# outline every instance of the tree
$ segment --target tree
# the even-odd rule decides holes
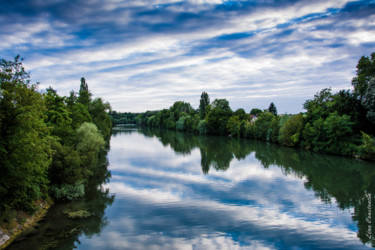
[[[208,110],[209,110],[206,117],[206,120],[208,124],[209,133],[214,134],[224,135],[229,133],[228,132],[226,126],[226,125],[232,114],[233,113],[229,105],[229,102],[225,99],[215,99],[213,103],[209,106]]]
[[[229,131],[232,136],[240,137],[240,125],[241,121],[239,117],[235,115],[234,114],[228,121],[226,126],[228,131]]]
[[[332,101],[327,105],[330,110],[326,110],[331,113],[336,111],[340,115],[348,115],[353,123],[353,132],[358,134],[362,131],[370,131],[372,126],[368,122],[366,118],[366,110],[361,102],[353,92],[349,90],[341,90],[332,96]]]
[[[81,165],[86,171],[86,175],[92,173],[92,168],[94,168],[97,161],[100,150],[104,148],[105,142],[103,138],[95,124],[84,122],[78,129],[76,133],[77,139],[77,149],[81,158]]]
[[[253,108],[250,112],[250,116],[251,115],[257,116],[262,113],[262,110],[257,108]]]
[[[255,139],[270,141],[271,141],[271,137],[273,129],[273,121],[277,118],[271,113],[266,111],[266,112],[261,113],[256,121],[255,120],[254,127],[254,133]]]
[[[332,111],[332,109],[330,109],[332,101],[333,101],[333,96],[330,88],[326,88],[317,93],[314,95],[314,99],[308,100],[303,104],[304,109],[308,110],[307,111],[307,121],[310,122],[318,119],[321,118],[325,119]]]
[[[77,101],[88,107],[91,101],[91,97],[92,95],[89,90],[88,87],[88,86],[84,77],[81,78],[81,82],[78,99]]]
[[[302,114],[298,114],[291,117],[290,117],[280,129],[278,140],[280,144],[291,147],[296,146],[299,142],[302,134],[303,126],[304,128],[303,116]]]
[[[277,116],[277,110],[275,105],[272,101],[268,109],[269,112],[274,115]]]
[[[351,141],[352,129],[353,124],[350,120],[350,116],[344,115],[341,116],[336,112],[330,114],[326,119],[320,118],[315,120],[311,123],[307,123],[303,131],[304,146],[317,152],[325,152],[334,154],[351,155],[353,152]]]
[[[361,101],[365,94],[369,84],[370,79],[374,77],[375,77],[375,52],[373,52],[370,57],[371,58],[363,56],[362,56],[358,62],[357,67],[357,72],[356,77],[353,78],[352,83],[352,84],[354,88],[354,92],[358,95]]]
[[[52,139],[49,134],[49,130],[44,122],[45,105],[41,94],[37,92],[37,85],[30,84],[29,75],[24,69],[22,61],[19,56],[16,56],[13,61],[0,60],[0,88],[1,92],[0,103],[0,199],[0,214],[11,209],[18,209],[31,212],[35,209],[33,202],[37,199],[47,196],[48,188],[48,180],[47,175],[52,156],[52,152],[50,146]]]
[[[107,102],[105,104],[101,98],[95,98],[90,104],[89,108],[89,112],[92,118],[93,123],[94,123],[101,132],[105,139],[110,137],[112,125],[111,120],[108,113],[111,109],[111,105]]]
[[[375,160],[375,140],[370,136],[363,132],[362,133],[362,139],[363,143],[359,148],[359,152],[358,152],[360,157],[367,160]]]
[[[206,135],[208,131],[208,126],[206,120],[200,120],[198,126],[198,130],[199,134],[204,135]]]
[[[202,92],[200,100],[199,110],[200,118],[203,119],[205,118],[206,114],[206,109],[207,107],[210,103],[210,99],[207,93],[206,92]]]
[[[239,116],[237,117],[241,120],[239,121],[248,120],[250,119],[249,114],[248,116],[243,108],[240,108],[238,109],[234,112],[234,115]]]
[[[50,87],[46,91],[48,92],[44,96],[45,103],[47,108],[46,113],[46,117],[45,121],[51,129],[51,134],[59,138],[63,144],[73,144],[74,131],[72,125],[72,121],[71,114],[68,110],[65,104],[65,97],[60,97],[55,90]]]
[[[375,77],[374,77],[370,79],[368,86],[362,100],[362,104],[366,109],[366,116],[369,121],[373,124],[375,124]],[[372,54],[375,56],[375,53]]]

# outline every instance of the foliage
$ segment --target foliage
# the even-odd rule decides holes
[[[229,102],[225,99],[215,99],[211,105],[210,104],[209,110],[207,114],[206,119],[208,126],[208,132],[211,134],[225,135],[229,133],[228,132],[226,126],[226,125],[232,114],[233,113],[229,105]]]
[[[257,116],[263,112],[262,110],[257,108],[253,108],[252,110],[251,108],[250,115],[252,115]]]
[[[268,113],[269,112],[274,115],[277,116],[277,109],[274,103],[272,101],[268,109]]]
[[[375,76],[370,79],[365,93],[363,97],[362,102],[363,106],[365,107],[367,112],[366,115],[367,119],[374,125],[375,125]],[[375,54],[373,54],[374,56],[375,58]]]
[[[204,135],[206,135],[208,132],[208,126],[206,120],[201,120],[200,122],[199,120],[198,128],[199,134]]]
[[[56,186],[52,186],[51,189],[51,194],[55,199],[62,200],[76,200],[83,197],[85,193],[84,183],[77,183],[75,184],[64,184],[60,187]]]
[[[102,134],[104,138],[109,139],[111,133],[112,123],[108,113],[111,109],[111,105],[107,102],[105,104],[101,98],[96,98],[90,103],[89,108],[89,112],[92,118],[92,121],[97,127]]]
[[[375,52],[373,52],[370,57],[371,58],[363,56],[362,56],[358,62],[357,67],[356,77],[354,77],[352,81],[352,86],[353,84],[355,94],[359,96],[360,100],[363,98],[367,90],[371,78],[375,77]]]
[[[245,120],[249,120],[250,118],[251,117],[247,114],[246,113],[244,109],[242,108],[240,108],[236,110],[233,114],[234,116],[238,116],[239,120],[241,121]]]
[[[272,101],[268,109],[263,111],[257,108],[252,108],[249,115],[243,109],[239,109],[234,112],[230,109],[229,102],[225,99],[215,99],[210,105],[207,92],[202,92],[199,109],[195,111],[190,104],[183,102],[175,102],[171,108],[158,111],[150,111],[137,115],[137,123],[142,126],[149,126],[203,134],[223,135],[268,141],[291,147],[303,147],[318,152],[351,156],[356,155],[366,155],[359,153],[358,149],[364,150],[361,139],[361,131],[371,136],[375,134],[375,80],[375,51],[370,58],[362,57],[359,61],[357,67],[357,76],[353,78],[354,91],[342,90],[334,94],[330,88],[326,88],[315,94],[313,98],[305,102],[303,106],[307,112],[303,114],[278,116],[275,104]]]
[[[87,85],[86,81],[84,77],[81,78],[81,83],[79,92],[79,96],[78,97],[77,102],[82,104],[88,107],[91,101],[91,97],[92,95],[88,88],[88,83]]]
[[[336,112],[330,114],[326,119],[320,118],[314,121],[312,124],[308,123],[306,125],[303,132],[304,142],[304,147],[310,148],[314,151],[319,152],[325,152],[329,153],[347,155],[351,155],[353,150],[352,146],[350,142],[350,137],[352,130],[352,123],[349,116],[345,115],[341,116]]]
[[[104,149],[105,142],[103,138],[95,124],[84,122],[78,129],[76,133],[77,143],[77,150],[80,156],[81,160],[81,165],[84,169],[88,170],[87,173],[90,173],[97,162],[98,156],[100,150]]]
[[[124,124],[136,124],[136,119],[139,114],[140,113],[133,113],[127,112],[123,113],[114,111],[110,111],[109,114],[110,117],[113,125]]]
[[[288,116],[288,120],[285,123],[280,129],[278,140],[280,144],[291,147],[298,145],[299,142],[301,137],[303,128],[304,126],[303,116],[300,112],[300,114],[289,117]]]
[[[254,135],[255,139],[270,141],[271,141],[271,137],[272,133],[275,128],[273,122],[276,118],[272,113],[268,112],[264,112],[259,115],[259,116],[257,120],[255,121],[254,126]]]
[[[100,97],[91,102],[91,96],[84,78],[81,79],[81,86],[78,98],[72,90],[70,97],[61,97],[50,86],[43,95],[37,91],[38,85],[30,84],[29,75],[25,70],[21,60],[18,55],[13,61],[0,60],[0,67],[0,172],[0,213],[9,212],[16,209],[28,212],[33,212],[35,208],[35,200],[47,197],[49,191],[55,198],[72,199],[84,196],[84,186],[88,181],[90,174],[94,171],[98,156],[105,143],[102,135],[109,137],[111,128],[111,123],[107,112],[110,108],[109,103],[104,103]],[[100,129],[100,134],[96,126],[91,121],[97,124]]]
[[[201,96],[200,101],[199,109],[200,119],[204,119],[206,116],[206,110],[208,106],[210,103],[210,99],[207,93],[206,92],[202,92]]]
[[[177,122],[176,123],[176,130],[180,131],[184,131],[185,129],[185,121],[187,117],[188,116],[181,116]]]
[[[2,59],[0,62],[0,87],[1,91],[0,106],[0,117],[1,121],[0,126],[0,196],[0,212],[9,208],[24,210],[30,212],[34,210],[33,201],[47,195],[48,189],[48,182],[47,173],[49,165],[51,162],[52,151],[49,145],[53,139],[50,137],[48,129],[44,121],[44,112],[45,108],[41,93],[37,93],[37,85],[30,84],[29,75],[25,70],[22,64],[22,59],[18,56],[12,61],[7,61]]]
[[[359,148],[359,152],[358,150],[359,155],[362,159],[371,160],[375,160],[375,140],[370,136],[363,132],[362,133],[362,137],[363,143]]]
[[[47,92],[44,97],[45,103],[47,108],[46,113],[47,117],[45,121],[46,121],[47,125],[51,128],[51,134],[61,139],[64,144],[68,144],[72,143],[74,132],[72,125],[72,119],[70,113],[67,108],[64,102],[64,97],[57,96],[57,92],[50,87],[47,90]]]
[[[84,122],[92,122],[92,117],[89,112],[88,108],[84,105],[80,103],[76,102],[73,106],[71,110],[70,109],[71,114],[70,114],[72,121],[72,128],[75,130],[79,128]]]
[[[228,121],[226,126],[228,131],[229,131],[232,136],[234,136],[239,137],[240,133],[240,118],[238,116],[234,115]]]

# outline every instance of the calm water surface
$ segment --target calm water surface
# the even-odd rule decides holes
[[[69,250],[75,246],[79,249],[313,249],[370,249],[375,230],[373,215],[375,206],[374,192],[375,184],[375,167],[373,163],[362,162],[346,158],[314,154],[301,150],[285,148],[260,142],[219,137],[201,137],[168,131],[115,128],[107,157],[109,173],[103,170],[103,176],[90,192],[86,200],[67,204],[58,204],[52,208],[45,220],[24,240],[11,246],[12,250],[26,247],[56,247]],[[91,217],[80,220],[70,220],[64,217],[62,210],[83,208],[93,213]]]

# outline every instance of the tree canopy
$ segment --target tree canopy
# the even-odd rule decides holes
[[[0,179],[0,220],[6,220],[10,211],[17,210],[32,212],[36,209],[35,200],[45,198],[50,194],[55,198],[70,199],[82,197],[86,183],[95,166],[99,151],[103,149],[105,142],[102,136],[109,138],[111,127],[111,123],[108,113],[110,109],[109,103],[104,103],[101,98],[96,98],[93,102],[85,79],[81,78],[81,84],[78,99],[73,90],[69,97],[58,96],[57,91],[50,87],[46,89],[45,93],[38,92],[38,84],[30,84],[30,76],[24,69],[22,59],[17,55],[13,61],[0,60]]]

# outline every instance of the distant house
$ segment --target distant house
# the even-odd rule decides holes
[[[259,118],[255,115],[250,115],[250,122],[253,123]]]

